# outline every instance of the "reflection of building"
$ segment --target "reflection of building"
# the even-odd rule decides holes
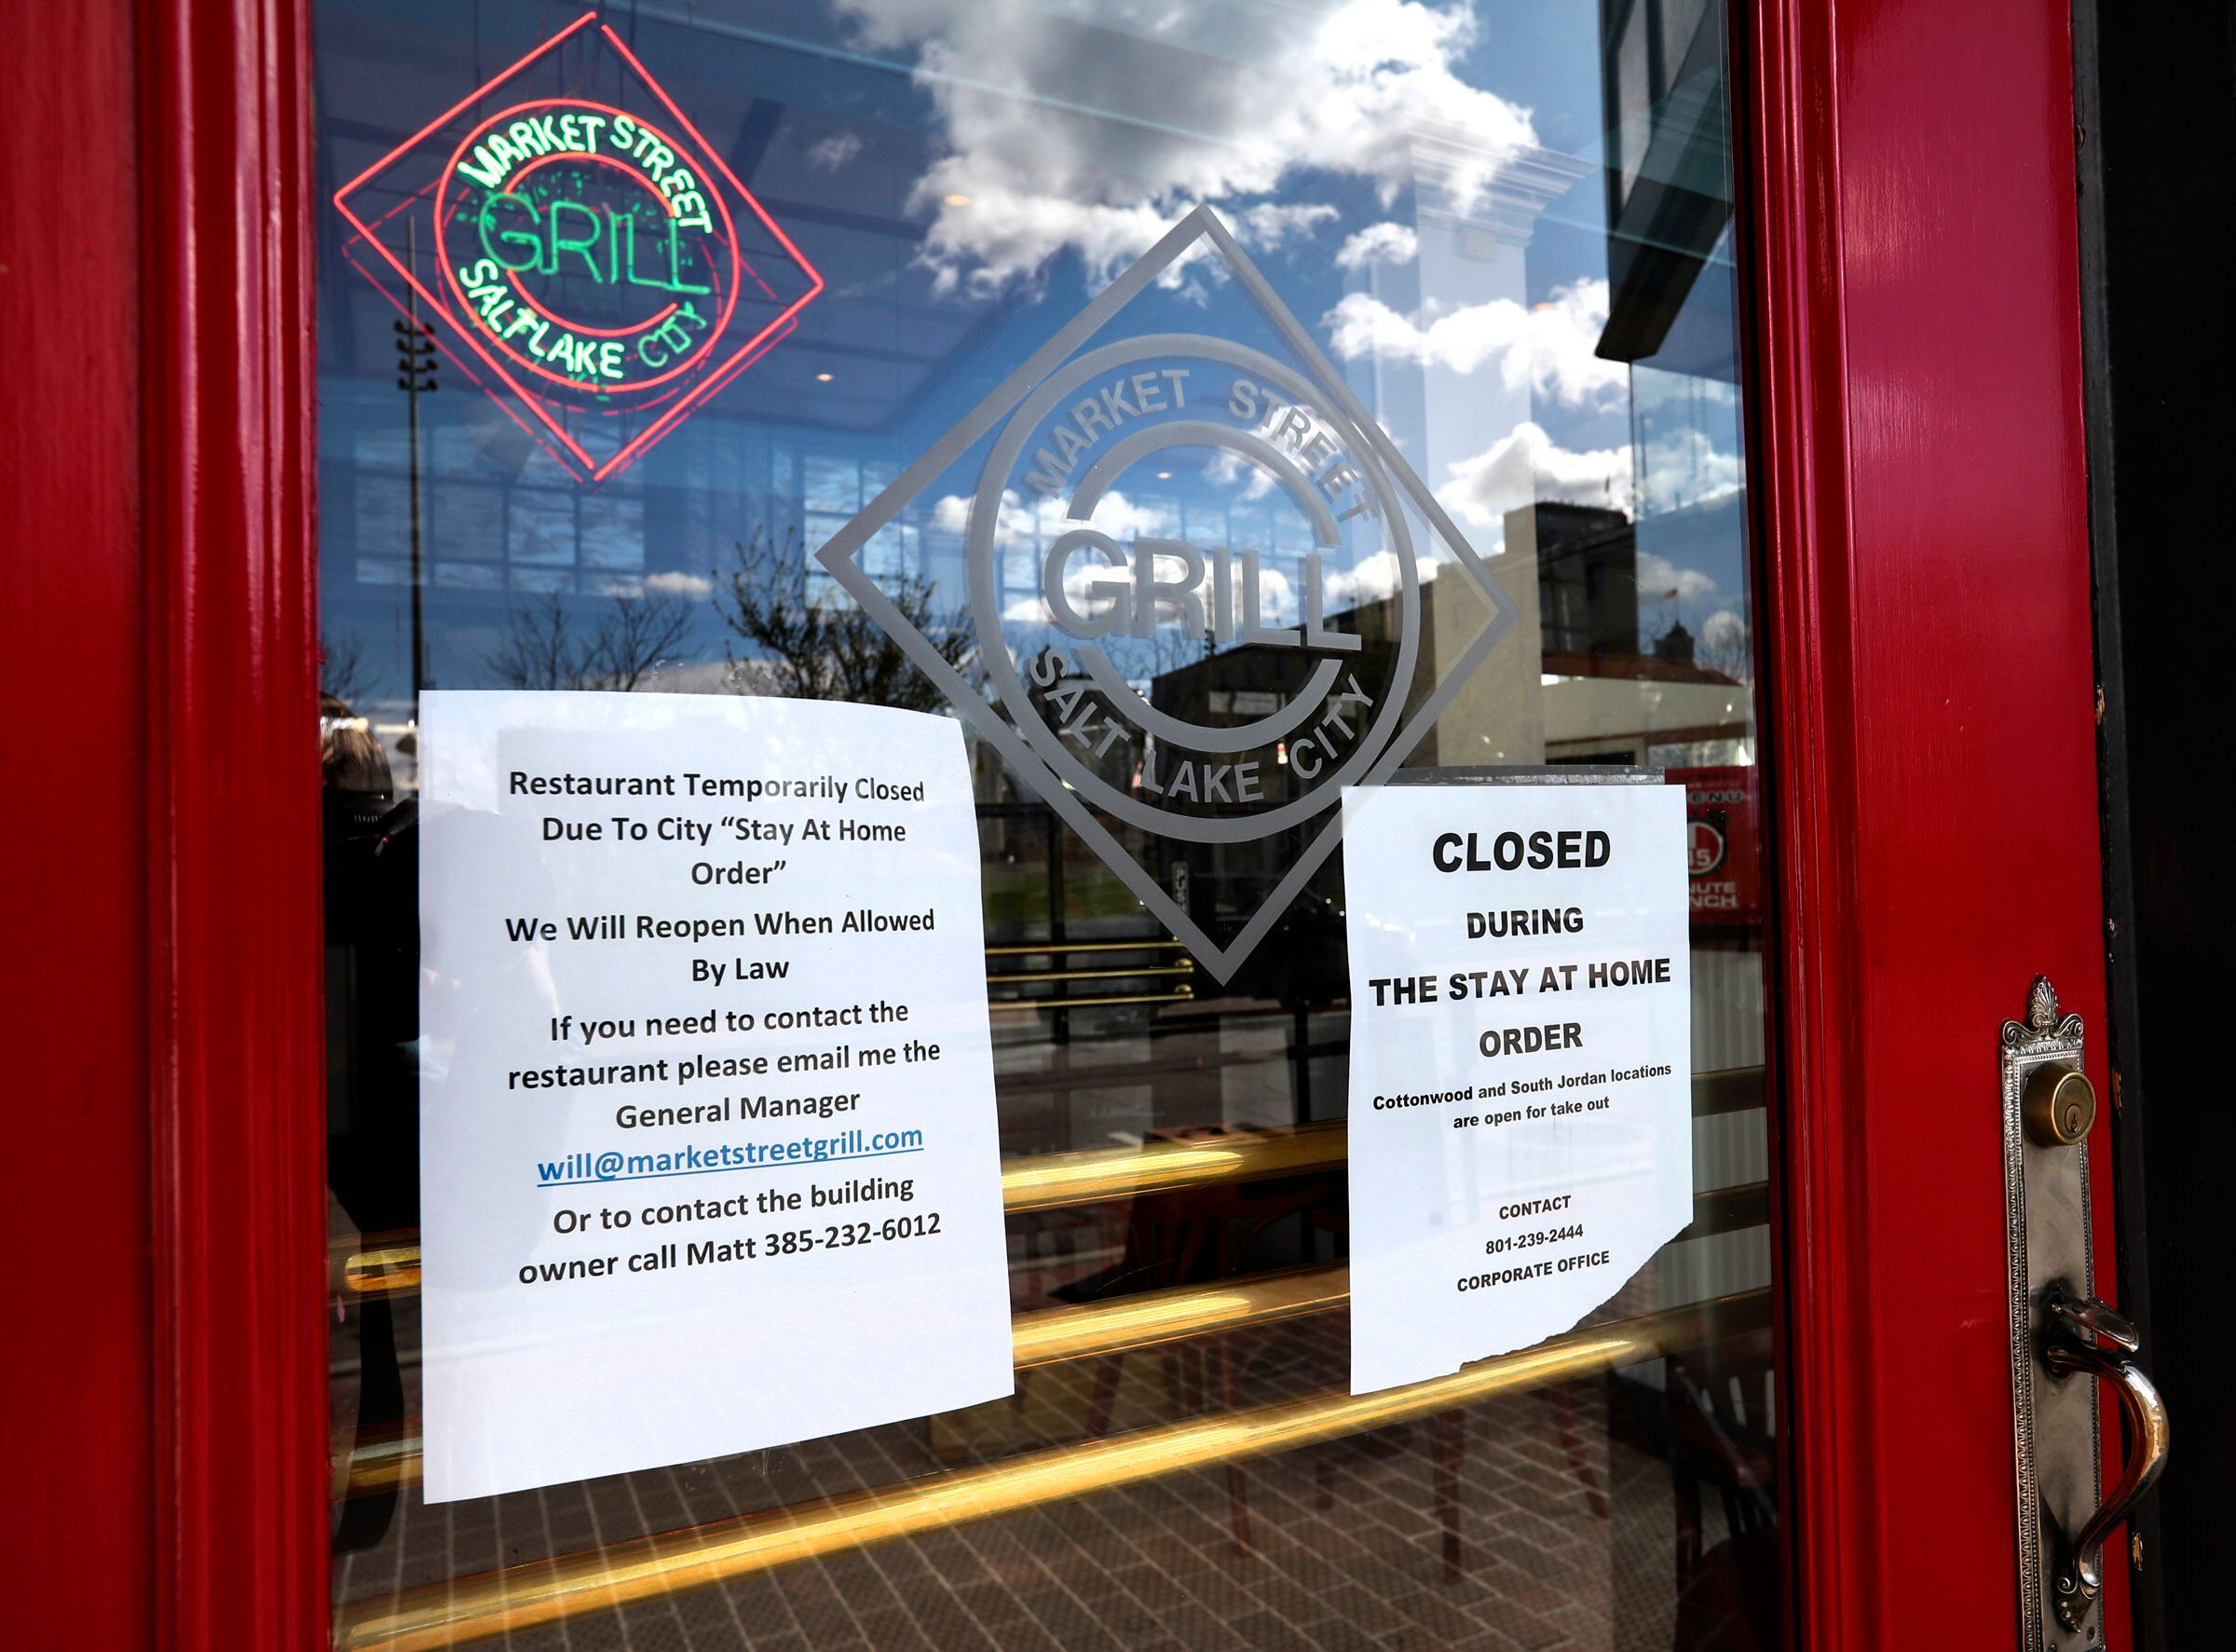
[[[1628,516],[1619,510],[1543,501],[1530,508],[1536,548],[1541,635],[1546,652],[1635,655],[1638,651],[1636,531]]]
[[[1739,498],[1733,495],[1658,514],[1642,526],[1616,510],[1547,501],[1507,513],[1503,553],[1488,564],[1516,609],[1513,627],[1454,690],[1443,711],[1402,761],[1408,767],[1583,762],[1673,763],[1744,761],[1752,715],[1752,689],[1732,675],[1695,659],[1693,633],[1674,621],[1649,646],[1640,635],[1639,539],[1643,532],[1685,562],[1741,533]],[[1314,661],[1297,649],[1250,649],[1222,650],[1156,677],[1150,696],[1155,708],[1199,726],[1246,723],[1271,713],[1300,690]],[[1408,720],[1477,640],[1490,611],[1466,578],[1450,569],[1420,586],[1420,654],[1408,692]],[[1362,664],[1374,666],[1398,645],[1397,597],[1363,603],[1332,622],[1368,639]],[[1300,788],[1277,769],[1270,795],[1287,798]]]
[[[1222,728],[1252,723],[1276,712],[1301,693],[1323,657],[1301,649],[1256,648],[1223,649],[1155,677],[1150,698],[1154,709],[1198,727]],[[1368,638],[1362,651],[1343,657],[1348,669],[1368,684],[1387,680],[1393,637],[1368,628],[1363,609],[1354,626],[1333,616],[1335,629],[1357,629]],[[1267,798],[1275,802],[1300,795],[1306,786],[1278,759],[1263,782]],[[1412,699],[1421,697],[1418,670]],[[1312,727],[1308,718],[1299,731]]]
[[[1737,749],[1676,754],[1668,748],[1747,741],[1752,715],[1752,690],[1730,676],[1694,662],[1691,634],[1675,622],[1647,649],[1639,631],[1638,538],[1646,532],[1682,556],[1687,545],[1740,532],[1737,497],[1660,513],[1643,525],[1623,521],[1616,512],[1545,503],[1508,513],[1505,526],[1509,556],[1534,549],[1538,565],[1542,648],[1538,694],[1544,762],[1655,763],[1738,760]]]
[[[1725,675],[1686,662],[1652,656],[1547,655],[1544,662],[1545,760],[1551,763],[1667,764],[1697,760],[1691,748],[1748,741],[1752,690]],[[1688,748],[1683,756],[1668,751],[1670,747]]]

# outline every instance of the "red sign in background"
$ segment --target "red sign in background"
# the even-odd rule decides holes
[[[1701,926],[1752,925],[1761,923],[1760,846],[1757,782],[1758,770],[1748,766],[1670,770],[1670,780],[1684,785],[1687,798],[1689,883],[1692,922]]]
[[[573,475],[593,484],[616,475],[791,333],[825,281],[805,255],[613,30],[587,13],[399,144],[335,192],[335,206],[355,230],[343,252],[402,311],[433,327],[435,343]],[[567,86],[594,89],[597,95],[552,95],[556,68]]]

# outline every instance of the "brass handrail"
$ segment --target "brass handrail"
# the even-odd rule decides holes
[[[1296,1126],[1282,1126],[1201,1141],[1163,1141],[1013,1159],[1003,1166],[1002,1181],[1004,1213],[1009,1215],[1197,1185],[1336,1167],[1344,1161],[1348,1135],[1341,1120]],[[343,1270],[345,1288],[357,1295],[402,1294],[417,1288],[421,1255],[416,1244],[393,1243],[348,1256]]]
[[[1672,1243],[1768,1223],[1770,1217],[1769,1193],[1767,1181],[1758,1181],[1696,1193],[1694,1221],[1675,1236]]]
[[[1295,1173],[1342,1165],[1347,1150],[1347,1129],[1341,1120],[1191,1141],[1160,1142],[1015,1159],[1004,1165],[1002,1179],[1004,1211],[1010,1215],[1191,1186]],[[420,1256],[406,1229],[380,1247],[346,1254],[341,1274],[344,1289],[352,1295],[402,1294],[417,1288]]]
[[[1194,972],[1193,963],[1184,960],[1177,964],[1069,970],[1029,971],[988,975],[986,978],[989,985],[1012,985],[1091,980],[1133,979],[1172,976],[1192,976]],[[1059,1005],[1070,1001],[1056,998],[1047,1002]]]
[[[1445,1377],[1362,1396],[1333,1388],[1310,1397],[1028,1454],[994,1463],[345,1604],[337,1610],[334,1645],[346,1652],[411,1652],[451,1646],[750,1575],[784,1563],[981,1520],[1206,1467],[1261,1456],[1617,1368],[1761,1329],[1769,1322],[1768,1292],[1760,1290],[1572,1331],[1530,1349],[1480,1361]]]
[[[1186,1140],[1152,1140],[1143,1144],[1019,1158],[1005,1163],[1002,1176],[1004,1213],[1010,1215],[1201,1185],[1274,1177],[1342,1166],[1347,1154],[1347,1128],[1341,1120],[1246,1131]]]
[[[1205,1286],[1177,1287],[1098,1302],[1031,1310],[1012,1318],[1016,1369],[1022,1372],[1077,1359],[1133,1351],[1209,1333],[1252,1328],[1337,1309],[1349,1302],[1348,1265],[1341,1263],[1288,1269]]]
[[[1082,1358],[1126,1353],[1195,1336],[1261,1326],[1339,1308],[1348,1302],[1348,1265],[1338,1263],[1288,1269],[1207,1286],[1174,1287],[1094,1303],[1063,1305],[1017,1314],[1013,1320],[1014,1360],[1018,1372]],[[414,1424],[389,1427],[351,1445],[342,1475],[343,1495],[354,1497],[421,1481],[420,1445]]]
[[[1002,945],[988,946],[983,949],[986,957],[999,957],[1185,950],[1185,942],[1164,940],[1071,942],[1056,942],[1035,945]]]
[[[1028,998],[1020,997],[989,1000],[988,1006],[992,1012],[1021,1011],[1041,1012],[1134,1004],[1165,1004],[1194,1002],[1194,993],[1192,986],[1179,986],[1169,993]]]
[[[1759,1064],[1753,1066],[1711,1070],[1692,1075],[1692,1110],[1695,1117],[1708,1117],[1750,1111],[1766,1106],[1766,1069]]]
[[[1019,1372],[1077,1359],[1125,1353],[1201,1335],[1227,1332],[1339,1309],[1348,1304],[1348,1265],[1336,1263],[1293,1268],[1203,1286],[1173,1287],[1104,1301],[1026,1311],[1013,1318],[1014,1361]],[[357,1496],[420,1481],[419,1442],[407,1428],[385,1431],[351,1446],[346,1467],[338,1471],[345,1496]],[[1694,1218],[1672,1243],[1761,1225],[1768,1221],[1768,1184],[1756,1182],[1697,1193]]]

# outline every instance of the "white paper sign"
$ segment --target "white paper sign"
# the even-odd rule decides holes
[[[1447,1375],[1467,1361],[1527,1346],[1570,1328],[1614,1294],[1692,1215],[1686,796],[1677,785],[1547,785],[1347,787],[1343,799],[1353,1013],[1349,1104],[1353,1393]]]
[[[869,706],[721,696],[434,691],[421,701],[421,1082],[425,1471],[428,1502],[473,1497],[766,1447],[985,1401],[1012,1392],[1013,1358],[982,938],[977,832],[961,733],[951,719]]]

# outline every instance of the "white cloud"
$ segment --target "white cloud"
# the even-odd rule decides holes
[[[1108,599],[1093,594],[1091,587],[1129,578],[1127,572],[1093,556],[1078,556],[1068,563],[1063,585],[1073,609],[1091,618],[1108,607]],[[1260,611],[1262,622],[1273,626],[1297,623],[1301,613],[1297,594],[1287,575],[1277,567],[1263,567],[1259,577]],[[1046,601],[1037,589],[1032,594],[1014,599],[1002,612],[1004,621],[1021,624],[1054,624]],[[1187,566],[1180,557],[1161,554],[1155,557],[1156,577],[1177,580],[1185,575]],[[1329,595],[1327,605],[1330,612],[1339,606]]]
[[[1437,492],[1437,500],[1462,521],[1478,526],[1500,526],[1507,511],[1534,502],[1555,500],[1622,509],[1629,506],[1631,479],[1630,451],[1628,447],[1578,451],[1562,448],[1536,422],[1525,420],[1482,454],[1450,466],[1452,479]]]
[[[1548,300],[1530,308],[1511,299],[1496,299],[1439,313],[1428,308],[1410,318],[1364,292],[1350,293],[1322,318],[1336,353],[1347,361],[1372,354],[1466,374],[1488,365],[1510,390],[1529,389],[1570,406],[1603,403],[1628,395],[1627,364],[1600,358],[1594,351],[1607,321],[1609,289],[1604,280],[1586,279],[1555,290]]]
[[[1210,481],[1230,486],[1240,481],[1243,485],[1241,498],[1244,502],[1252,502],[1267,497],[1277,484],[1275,474],[1263,466],[1252,462],[1237,451],[1224,447],[1215,449],[1203,472]]]
[[[1397,553],[1386,549],[1370,553],[1351,569],[1329,569],[1324,576],[1323,606],[1326,612],[1332,613],[1362,606],[1389,597],[1402,587],[1401,563]],[[1424,583],[1434,580],[1442,565],[1439,559],[1425,556],[1417,559],[1416,577]]]
[[[708,577],[677,570],[669,570],[649,575],[641,581],[642,591],[652,594],[682,596],[694,599],[703,599],[711,594],[714,581]]]
[[[811,166],[824,171],[837,171],[854,159],[865,148],[865,142],[859,134],[849,131],[836,133],[821,140],[810,147],[807,157]]]
[[[1722,609],[1707,617],[1700,628],[1699,638],[1702,650],[1720,657],[1744,657],[1750,649],[1750,632],[1745,619],[1731,609]]]
[[[1335,220],[1341,215],[1335,207],[1318,204],[1280,205],[1270,203],[1259,203],[1243,209],[1235,214],[1237,234],[1248,243],[1268,249],[1278,248],[1293,236],[1307,237],[1321,224]]]
[[[1296,588],[1283,570],[1274,566],[1261,566],[1258,583],[1261,622],[1272,626],[1295,624],[1301,621],[1301,601]],[[1237,608],[1241,601],[1238,585],[1235,597]],[[1327,608],[1324,592],[1324,612]]]
[[[1479,33],[1470,4],[1436,7],[1418,0],[1347,0],[1315,21],[1305,15],[1241,27],[1221,0],[1117,0],[1084,21],[1075,7],[1021,8],[970,0],[838,0],[866,46],[917,51],[918,77],[934,105],[946,147],[912,190],[910,209],[932,216],[923,256],[943,282],[989,291],[1032,276],[1060,249],[1076,248],[1099,284],[1196,204],[1228,205],[1241,232],[1269,245],[1310,223],[1249,220],[1248,199],[1273,193],[1294,168],[1318,168],[1372,180],[1386,202],[1410,180],[1416,139],[1429,132],[1465,157],[1446,183],[1466,212],[1519,149],[1536,143],[1529,110],[1461,80],[1452,68]]]
[[[1073,522],[1067,516],[1068,500],[1037,495],[1029,505],[1020,492],[1013,489],[1002,493],[995,534],[997,547],[1005,548],[1021,543],[1030,548],[1081,526],[1090,526],[1122,541],[1141,534],[1169,538],[1176,522],[1170,512],[1161,506],[1134,504],[1122,490],[1112,489],[1103,494],[1087,524]],[[934,502],[931,526],[936,530],[960,535],[968,529],[973,500],[966,495],[948,495]]]
[[[1124,573],[1095,559],[1075,557],[1067,567],[1064,584],[1066,594],[1075,611],[1093,618],[1109,607],[1109,599],[1093,592],[1090,587],[1125,579]],[[1015,598],[1002,611],[1002,620],[1008,623],[1049,625],[1056,623],[1045,600],[1037,588],[1031,594]]]
[[[1418,255],[1418,238],[1414,229],[1399,223],[1382,221],[1357,231],[1346,239],[1335,256],[1336,266],[1346,270],[1356,270],[1380,264],[1400,264],[1411,262]]]
[[[1707,431],[1687,425],[1649,438],[1644,445],[1643,484],[1643,504],[1651,511],[1667,511],[1722,498],[1738,492],[1744,485],[1744,464],[1738,454],[1717,448]]]
[[[1678,567],[1658,553],[1642,551],[1637,554],[1636,576],[1640,595],[1649,602],[1664,600],[1673,596],[1682,602],[1703,600],[1716,592],[1715,580],[1700,570]]]

